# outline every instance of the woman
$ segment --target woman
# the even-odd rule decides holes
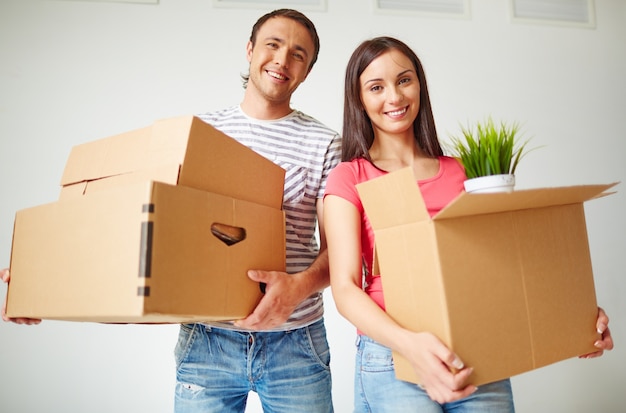
[[[464,366],[462,360],[429,332],[414,332],[404,329],[386,314],[380,276],[372,273],[374,235],[354,185],[402,168],[411,167],[430,214],[435,214],[462,191],[466,173],[456,159],[444,156],[437,137],[424,71],[418,58],[410,48],[398,39],[380,37],[363,42],[352,55],[346,70],[345,89],[342,163],[331,172],[327,185],[324,206],[325,229],[329,253],[332,292],[338,309],[358,330],[355,388],[355,412],[439,412],[446,411],[467,412],[514,412],[511,384],[508,379],[476,387],[466,384],[473,368]],[[395,379],[391,350],[397,351],[409,360],[423,382],[420,386]],[[588,356],[595,356],[612,347],[607,316],[599,309],[598,328],[605,336],[595,344],[599,351]]]

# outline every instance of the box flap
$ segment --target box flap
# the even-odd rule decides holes
[[[66,200],[74,197],[78,197],[105,189],[110,189],[125,185],[141,182],[153,181],[176,185],[178,180],[180,164],[176,163],[167,165],[160,165],[153,167],[113,176],[85,181],[63,186],[59,196],[59,200]]]
[[[484,194],[462,193],[432,218],[437,221],[442,219],[545,207],[579,203],[602,196],[611,195],[605,191],[619,183],[615,182],[608,184],[586,185],[562,187],[519,190],[508,193],[488,193]],[[411,168],[404,168],[385,175],[357,185],[357,189],[374,230],[422,220],[429,218],[419,187],[415,182]],[[391,215],[388,211],[395,211]]]
[[[392,227],[407,223],[430,219],[418,186],[413,176],[411,168],[405,168],[357,185],[356,186],[369,219],[374,230]]]
[[[78,145],[72,148],[61,182],[64,188],[81,183],[99,182],[84,192],[117,186],[126,182],[133,182],[145,176],[147,180],[162,181],[165,166],[170,171],[181,170],[174,175],[168,173],[166,182],[208,191],[281,209],[285,171],[276,164],[194,116],[182,116],[155,121],[152,126]],[[71,188],[71,194],[80,194],[80,189]],[[181,167],[172,169],[173,164]]]
[[[432,219],[437,220],[442,219],[519,210],[580,203],[602,195],[608,189],[618,183],[587,185],[519,190],[508,193],[488,193],[484,194],[462,193],[436,215]]]
[[[191,132],[192,126],[198,119],[192,116],[182,116],[158,120],[154,122],[150,130],[151,134],[149,143],[147,147],[142,149],[148,153],[145,165],[139,166],[150,168],[166,164],[177,163],[181,164],[185,161],[185,157],[191,136]]]
[[[143,159],[146,155],[144,148],[149,144],[151,128],[148,127],[74,146],[71,151],[62,176],[61,186],[132,172],[144,163]]]
[[[282,206],[285,170],[248,147],[220,131],[198,118],[194,116],[190,129],[190,139],[186,149],[185,160],[180,172],[179,185],[195,188],[233,197],[238,199],[257,203],[281,210]]]
[[[163,165],[179,164],[183,163],[187,147],[191,125],[194,118],[190,116],[182,116],[157,121],[151,126],[81,144],[73,147],[70,153],[61,182],[63,186],[85,181],[89,181],[127,174],[146,169],[156,170]]]

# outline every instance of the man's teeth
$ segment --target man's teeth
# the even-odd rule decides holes
[[[278,73],[268,71],[267,73],[271,76],[277,79],[282,80],[286,80],[287,78],[287,77],[282,75]]]

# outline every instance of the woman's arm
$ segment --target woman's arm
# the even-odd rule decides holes
[[[427,332],[412,332],[400,326],[390,317],[362,290],[361,259],[361,229],[360,214],[354,205],[338,196],[329,195],[325,197],[324,210],[325,232],[329,255],[330,280],[332,292],[338,311],[357,328],[372,339],[400,353],[410,361],[422,381],[422,385],[432,399],[441,402],[448,402],[468,396],[476,390],[476,386],[464,384],[473,369],[464,367],[460,359],[433,335]],[[453,374],[452,369],[458,370]]]

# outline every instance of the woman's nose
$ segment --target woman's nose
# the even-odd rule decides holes
[[[404,96],[401,90],[397,88],[389,88],[389,98],[390,102],[401,102],[404,98]]]

